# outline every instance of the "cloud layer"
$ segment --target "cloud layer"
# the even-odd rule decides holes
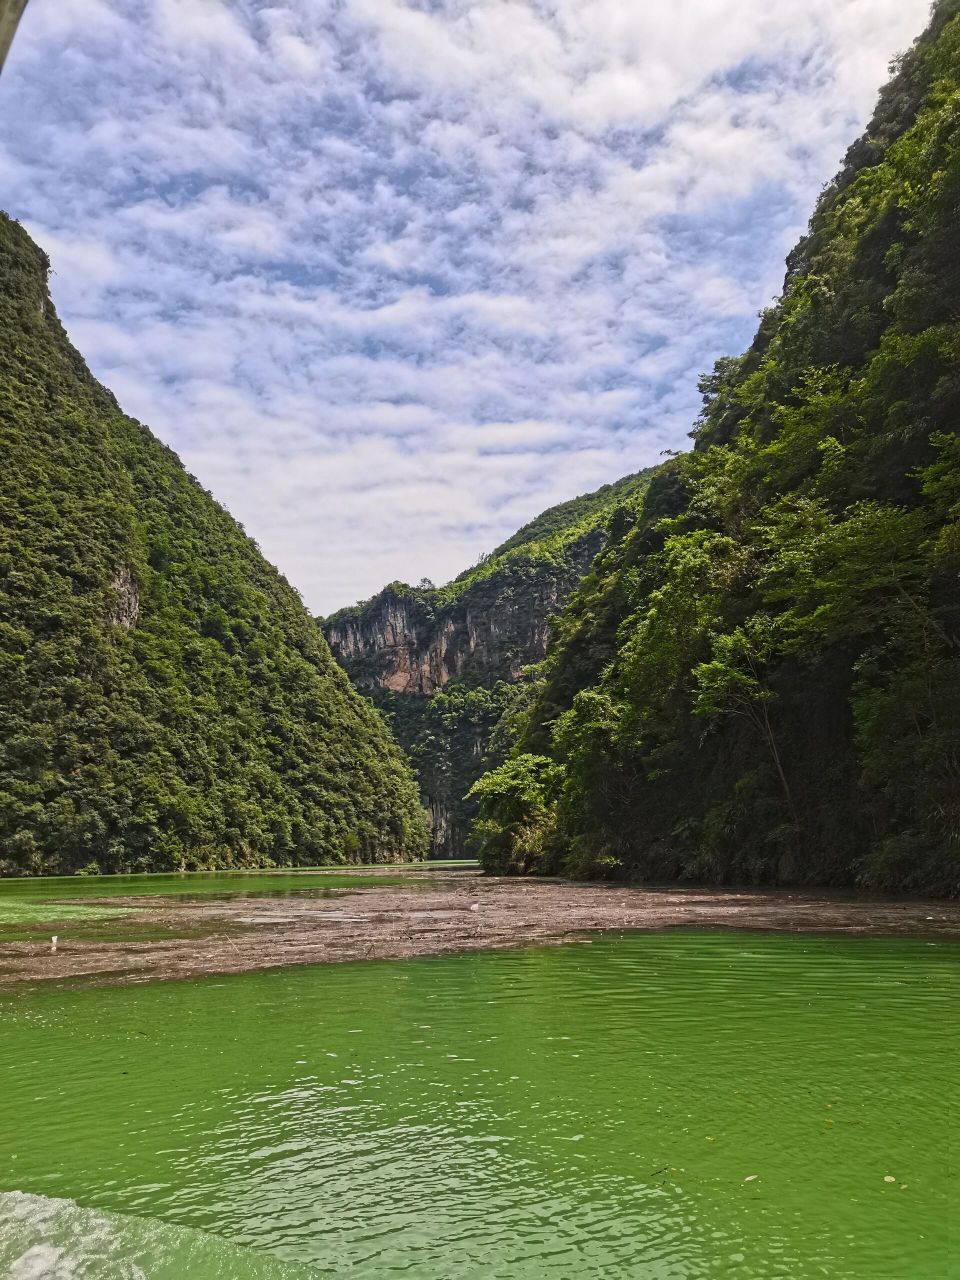
[[[394,578],[447,580],[543,508],[656,461],[662,449],[682,447],[697,409],[696,376],[719,355],[742,350],[782,277],[782,262],[822,186],[867,118],[890,61],[922,28],[928,0],[679,0],[659,5],[607,0],[32,0],[0,86],[0,201],[51,253],[54,298],[73,339],[128,411],[150,424],[243,524],[319,613],[356,600]]]

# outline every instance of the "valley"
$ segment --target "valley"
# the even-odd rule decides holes
[[[486,3],[117,0],[64,4],[0,0],[0,172],[11,193],[0,241],[0,1276],[21,1280],[708,1280],[951,1280],[958,1272],[956,1155],[960,886],[960,0],[821,3]]]

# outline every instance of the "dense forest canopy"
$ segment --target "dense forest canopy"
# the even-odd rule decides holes
[[[0,421],[4,462],[0,487],[0,873],[145,870],[238,865],[373,861],[420,857],[427,846],[427,826],[409,766],[375,710],[351,688],[298,597],[239,528],[147,429],[120,412],[112,396],[93,380],[60,326],[46,291],[46,258],[17,224],[2,216],[0,223]]]
[[[940,0],[927,32],[895,67],[870,125],[819,202],[806,235],[790,256],[782,299],[762,316],[756,339],[744,356],[722,360],[702,383],[704,403],[692,453],[667,464],[642,496],[615,516],[610,540],[563,614],[528,709],[511,727],[509,760],[474,787],[481,809],[474,836],[487,869],[758,882],[810,882],[953,894],[960,891],[960,167],[960,0]]]

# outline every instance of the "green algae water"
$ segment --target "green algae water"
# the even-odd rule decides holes
[[[36,912],[47,904],[80,898],[147,897],[207,898],[213,896],[278,896],[328,892],[340,888],[367,887],[371,885],[403,885],[419,883],[417,879],[398,868],[393,873],[359,867],[351,870],[303,870],[191,872],[90,876],[73,876],[0,879],[0,911],[12,915],[17,910]],[[418,869],[432,864],[411,864]]]
[[[126,940],[148,939],[165,936],[157,931],[128,924],[133,908],[107,905],[100,900],[115,898],[176,900],[178,904],[208,901],[213,898],[251,897],[264,898],[334,896],[338,891],[368,888],[372,886],[417,887],[425,884],[425,875],[410,874],[409,865],[405,876],[400,869],[359,868],[349,869],[294,869],[267,871],[197,872],[20,878],[0,879],[0,941],[47,939],[55,928],[65,937],[81,940],[114,937]],[[412,865],[442,869],[443,863]],[[469,865],[448,863],[449,868]]]
[[[960,950],[956,944],[675,931],[608,938],[556,948],[308,968],[114,989],[17,992],[0,1000],[0,1276],[39,1277],[251,1278],[317,1276],[448,1278],[633,1277],[667,1280],[712,1277],[943,1280],[960,1275],[953,1183],[960,1148],[952,1111],[958,1083],[956,1020]]]

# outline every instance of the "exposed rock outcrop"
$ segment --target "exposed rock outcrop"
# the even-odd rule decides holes
[[[522,670],[544,659],[551,637],[551,625],[605,543],[610,514],[645,488],[649,473],[640,473],[543,513],[500,546],[483,563],[443,588],[392,583],[366,603],[340,611],[321,623],[332,652],[358,689],[368,694],[388,718],[419,774],[421,799],[432,818],[434,856],[462,856],[473,806],[465,797],[473,782],[491,762],[490,741],[496,724],[513,699]]]
[[[109,610],[108,616],[110,623],[129,629],[136,626],[140,612],[140,599],[139,584],[135,574],[129,566],[124,566],[115,574],[110,584],[114,597]]]
[[[530,564],[505,566],[500,572],[467,588],[458,598],[444,602],[441,590],[422,591],[393,584],[359,609],[341,612],[325,624],[324,631],[334,655],[360,689],[382,688],[395,693],[430,695],[454,680],[469,677],[483,681],[487,678],[516,679],[522,667],[544,658],[550,634],[550,618],[562,605],[603,543],[602,533],[595,529],[579,541],[562,563],[531,572]]]

